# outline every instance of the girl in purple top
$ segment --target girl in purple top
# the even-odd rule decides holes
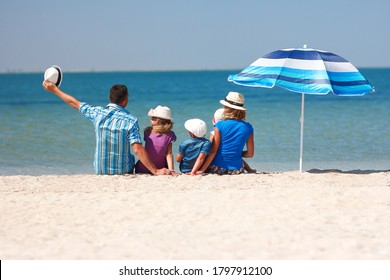
[[[149,156],[151,161],[155,164],[157,168],[165,167],[174,172],[174,163],[172,149],[172,144],[176,139],[176,134],[172,131],[173,125],[170,108],[158,105],[155,109],[150,109],[147,115],[151,117],[151,126],[147,127],[144,131],[145,148]],[[148,169],[141,163],[143,162],[137,161],[135,168],[135,173],[150,173]]]

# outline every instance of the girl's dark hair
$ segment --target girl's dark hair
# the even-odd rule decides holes
[[[111,87],[109,96],[110,102],[118,105],[124,100],[128,97],[128,90],[126,86],[121,84],[116,84]]]

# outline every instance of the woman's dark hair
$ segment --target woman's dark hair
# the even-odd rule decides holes
[[[110,102],[118,105],[124,100],[128,97],[128,90],[126,86],[121,84],[116,84],[111,87],[109,96]]]

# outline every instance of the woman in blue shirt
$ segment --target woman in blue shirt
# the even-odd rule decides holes
[[[242,157],[247,158],[253,157],[254,153],[254,131],[252,125],[245,121],[246,114],[246,110],[244,106],[244,97],[242,94],[235,92],[229,92],[225,99],[219,102],[224,106],[224,120],[217,122],[214,128],[214,138],[211,151],[201,168],[199,173],[208,172],[222,175],[225,174],[239,174],[244,172]],[[243,150],[246,144],[246,151]]]

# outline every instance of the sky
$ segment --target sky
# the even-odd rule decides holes
[[[206,70],[239,69],[244,68],[263,55],[276,50],[286,48],[300,48],[306,43],[308,47],[332,52],[349,60],[357,67],[390,67],[390,22],[388,14],[390,10],[390,0],[329,0],[325,1],[307,0],[285,0],[273,1],[251,0],[116,0],[69,0],[63,1],[33,0],[0,0],[0,72],[41,72],[54,64],[60,65],[63,71],[93,71]]]

